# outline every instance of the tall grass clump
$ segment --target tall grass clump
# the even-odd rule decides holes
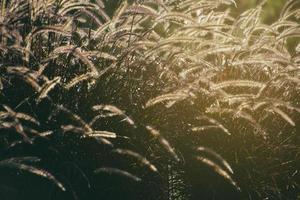
[[[204,199],[299,199],[299,134],[300,98],[299,1],[288,0],[277,19],[267,24],[261,20],[267,1],[260,1],[256,6],[237,15],[238,3],[233,0],[154,0],[134,1],[68,0],[0,0],[1,9],[0,14],[0,171],[0,198],[7,199]]]
[[[160,180],[156,166],[144,156],[155,159],[155,156],[147,156],[145,149],[135,147],[134,143],[138,146],[138,126],[124,111],[112,105],[104,104],[92,105],[85,101],[95,82],[120,62],[110,51],[117,50],[108,45],[102,37],[105,29],[112,20],[106,13],[102,1],[93,2],[85,1],[30,1],[26,0],[10,1],[3,0],[1,4],[1,29],[0,34],[1,46],[0,50],[1,58],[1,96],[0,127],[1,133],[0,146],[1,150],[0,159],[1,176],[0,191],[0,199],[93,199],[97,198],[112,199],[139,199],[146,189],[153,192],[146,198],[153,199],[160,198],[162,192],[160,187],[152,184],[155,182],[159,185]],[[120,135],[113,127],[124,130]],[[114,24],[120,19],[115,17]],[[96,41],[97,45],[90,45]],[[150,138],[152,133],[147,133]],[[88,103],[83,107],[82,103]]]
[[[200,145],[207,146],[223,153],[237,171],[236,178],[241,187],[241,198],[259,199],[264,198],[295,199],[299,193],[298,173],[299,159],[299,49],[299,1],[287,1],[278,18],[272,24],[265,24],[262,19],[266,1],[261,1],[256,7],[246,10],[236,18],[232,12],[239,6],[233,1],[175,1],[144,1],[134,7],[136,13],[142,17],[134,17],[132,32],[139,33],[143,27],[143,37],[133,42],[128,73],[124,77],[128,77],[129,83],[121,81],[122,88],[129,90],[128,101],[135,105],[139,105],[144,120],[155,125],[165,132],[167,138],[174,142],[186,159],[193,157],[189,149],[195,149]],[[195,199],[204,194],[211,198],[223,198],[215,194],[221,189],[215,183],[207,193],[197,190],[196,185],[206,185],[211,177],[201,181],[191,178],[196,172],[188,173],[196,166],[186,164],[185,175],[195,195]],[[291,41],[297,42],[291,45]]]

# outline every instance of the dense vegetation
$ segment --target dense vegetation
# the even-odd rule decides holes
[[[237,8],[244,1],[224,0],[146,0],[142,1],[62,0],[0,0],[0,178],[0,199],[68,199],[72,200],[99,199],[255,199],[300,199],[300,49],[299,42],[300,30],[299,21],[300,17],[299,0],[287,0],[277,17],[271,20],[265,14],[266,1],[255,2],[255,6],[240,13]]]

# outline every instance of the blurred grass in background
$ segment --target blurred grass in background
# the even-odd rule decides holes
[[[264,11],[262,17],[262,21],[267,24],[271,24],[276,21],[279,17],[280,16],[280,12],[284,5],[288,0],[267,0],[266,4],[264,6]],[[232,7],[234,16],[237,17],[242,13],[245,11],[250,8],[255,8],[258,4],[262,2],[262,0],[236,0],[236,3],[237,7]],[[116,0],[110,1],[112,0],[106,0],[106,7],[109,15],[113,15],[114,11],[123,0]],[[296,44],[298,44],[300,40],[299,38],[289,38],[288,41],[287,45],[289,50],[292,54],[295,53]],[[300,6],[300,0],[298,6],[299,8]]]
[[[269,24],[275,21],[279,17],[280,13],[280,11],[284,5],[287,0],[268,0],[264,7],[263,19],[262,19],[265,23]],[[237,0],[236,2],[237,4],[236,13],[240,13],[250,8],[254,7],[260,3],[262,1],[260,0]]]
[[[267,24],[271,24],[277,20],[280,16],[281,9],[282,9],[284,5],[288,0],[268,0],[264,6],[264,11],[262,17],[262,21]],[[236,0],[237,8],[233,8],[234,17],[239,15],[243,12],[250,8],[256,7],[259,3],[263,2],[260,0]],[[297,44],[300,42],[300,38],[289,38],[287,42],[287,44],[289,51],[293,54],[295,53],[295,49]],[[300,2],[299,0],[298,7],[300,7]]]

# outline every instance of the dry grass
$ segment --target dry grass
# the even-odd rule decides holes
[[[299,137],[295,134],[299,129],[299,106],[300,70],[299,43],[294,50],[287,47],[289,40],[300,36],[299,21],[299,3],[295,0],[288,1],[282,11],[278,20],[271,24],[264,24],[260,19],[267,1],[263,1],[254,8],[247,10],[238,17],[233,17],[232,8],[238,6],[233,0],[214,1],[210,0],[167,0],[121,1],[112,15],[107,14],[106,1],[68,0],[59,1],[2,0],[0,15],[0,105],[0,129],[1,133],[0,146],[4,153],[0,154],[0,168],[9,168],[35,175],[54,184],[60,192],[57,198],[82,199],[100,197],[117,200],[119,192],[110,192],[116,196],[109,198],[99,187],[104,190],[110,187],[118,191],[118,182],[114,178],[124,178],[130,185],[121,192],[128,193],[130,199],[139,199],[140,195],[158,188],[148,199],[165,198],[182,194],[169,193],[172,167],[181,173],[180,178],[191,199],[200,197],[197,189],[204,191],[211,185],[208,194],[204,193],[203,198],[213,198],[210,193],[227,194],[214,185],[215,178],[230,188],[229,193],[238,194],[240,198],[265,198],[273,195],[283,200],[286,196],[296,197],[300,187],[294,181],[297,174],[297,161],[299,153]],[[78,187],[72,177],[65,177],[59,166],[66,162],[70,163],[81,181]],[[276,169],[268,171],[268,167],[262,164],[256,169],[264,171],[257,175],[250,167],[260,163],[263,156]],[[277,165],[290,167],[287,178],[280,177]],[[269,172],[272,181],[267,177],[262,181],[257,177],[264,172]],[[208,148],[201,146],[209,146],[228,158],[229,162]],[[53,160],[47,158],[47,153],[56,152]],[[100,181],[108,175],[111,185]],[[206,172],[214,174],[198,182]],[[269,150],[260,154],[260,148],[265,145]],[[135,188],[137,183],[139,191],[128,192],[130,187]],[[6,184],[12,190],[18,190],[18,186]],[[281,150],[285,153],[273,158]],[[39,148],[46,154],[38,154]],[[19,150],[19,146],[24,146],[24,150]],[[277,144],[276,151],[271,149]]]

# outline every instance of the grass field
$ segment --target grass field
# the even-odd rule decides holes
[[[166,200],[225,199],[257,200],[300,200],[300,32],[300,2],[296,0],[261,1],[205,0],[0,0],[0,199],[7,200],[91,200],[95,199]]]

